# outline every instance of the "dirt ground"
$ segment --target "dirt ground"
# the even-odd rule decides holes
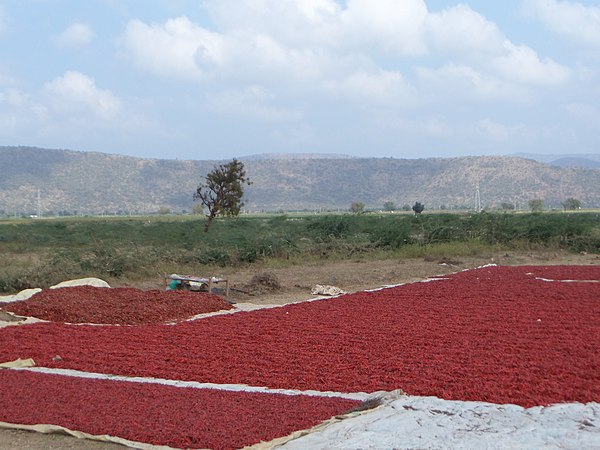
[[[335,286],[349,293],[389,285],[418,281],[428,277],[446,274],[491,263],[502,265],[554,265],[561,264],[600,265],[600,255],[588,255],[561,253],[534,253],[524,254],[502,253],[490,258],[456,258],[451,260],[425,259],[386,260],[366,261],[361,260],[333,262],[281,268],[275,268],[255,266],[250,269],[230,270],[221,274],[205,274],[207,275],[228,277],[233,288],[230,293],[229,300],[239,303],[270,304],[284,304],[311,299],[316,296],[311,293],[314,286],[318,284]],[[94,442],[57,434],[48,435],[32,432],[0,428],[0,449],[45,450],[108,450],[124,448],[117,444]],[[257,286],[252,283],[253,276],[269,274],[269,279],[275,279],[280,287],[267,292],[269,286],[265,286],[261,295],[249,295],[253,291],[257,291]],[[135,286],[143,289],[162,288],[161,280],[148,280]]]
[[[414,282],[429,277],[451,273],[488,264],[509,265],[554,265],[563,264],[574,265],[578,264],[587,265],[591,264],[600,265],[600,255],[587,255],[564,253],[539,253],[517,254],[504,252],[489,258],[479,258],[475,257],[444,259],[399,259],[367,261],[363,260],[340,261],[281,268],[255,267],[234,271],[220,275],[228,277],[233,287],[228,300],[245,303],[265,304],[284,304],[311,299],[315,297],[311,292],[315,285],[329,285],[337,287],[349,293],[391,285]],[[281,288],[270,291],[259,287],[257,295],[251,295],[253,290],[252,281],[253,277],[270,273],[279,283]],[[236,288],[249,292],[239,292]]]

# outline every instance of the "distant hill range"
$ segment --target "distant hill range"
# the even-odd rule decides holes
[[[568,155],[544,155],[524,153],[518,153],[513,155],[514,156],[530,159],[548,164],[553,166],[562,167],[587,168],[600,168],[600,154],[590,154]]]
[[[584,207],[600,207],[600,168],[559,167],[515,156],[412,159],[369,158],[323,155],[302,155],[279,157],[258,155],[244,160],[248,175],[254,184],[246,188],[245,209],[249,211],[334,210],[347,210],[353,202],[363,202],[367,208],[379,209],[389,200],[399,207],[419,201],[428,209],[449,208],[470,208],[474,206],[476,187],[479,183],[482,206],[495,209],[505,202],[526,209],[528,200],[540,198],[550,207],[560,207],[561,202],[570,197],[578,198]],[[24,147],[0,147],[0,215],[35,214],[106,214],[152,213],[167,208],[174,212],[192,211],[193,205],[192,195],[204,177],[219,161],[165,160],[139,158],[110,154]]]

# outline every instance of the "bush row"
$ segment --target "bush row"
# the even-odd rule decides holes
[[[165,221],[140,218],[121,220],[85,219],[44,220],[15,223],[0,223],[0,246],[5,264],[0,269],[0,291],[14,291],[29,287],[46,286],[65,279],[83,276],[145,278],[161,271],[210,265],[224,267],[253,263],[272,259],[347,258],[379,252],[403,253],[408,256],[423,254],[423,249],[442,247],[449,257],[475,249],[499,248],[524,250],[531,247],[600,253],[600,215],[591,213],[562,214],[509,214],[481,213],[470,215],[451,214],[401,215],[310,215],[298,217],[278,216],[270,218],[241,218],[215,221],[209,233],[204,233],[202,219]],[[23,264],[22,255],[37,255],[31,257]]]

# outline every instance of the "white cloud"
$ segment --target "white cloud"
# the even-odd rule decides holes
[[[426,115],[423,117],[406,117],[399,115],[384,114],[376,116],[377,126],[381,127],[386,132],[390,131],[395,132],[399,132],[403,135],[411,134],[412,135],[423,135],[429,138],[448,138],[454,136],[456,132],[455,125],[450,123],[447,118],[442,115],[437,114],[433,115]]]
[[[4,134],[11,132],[18,128],[21,124],[25,123],[26,115],[25,113],[30,105],[30,101],[27,95],[23,92],[13,87],[7,87],[0,91],[0,132]]]
[[[398,55],[418,55],[426,52],[426,47],[424,39],[425,25],[428,13],[426,3],[421,0],[380,0],[376,1],[368,0],[348,0],[347,8],[342,12],[342,19],[344,27],[343,38],[353,46],[359,47],[365,43],[371,44],[371,51],[380,52],[382,51]]]
[[[385,70],[377,60],[427,54],[440,56],[452,51],[458,60],[466,60],[478,66],[482,72],[487,65],[505,77],[521,82],[555,84],[565,80],[568,74],[566,69],[552,60],[541,59],[531,47],[513,45],[501,32],[495,24],[463,4],[431,14],[423,0],[377,0],[349,0],[344,7],[332,0],[208,0],[207,6],[221,32],[214,32],[195,24],[186,17],[171,19],[162,24],[148,24],[135,19],[128,23],[122,40],[124,48],[136,64],[157,74],[195,79],[218,77],[239,81],[247,77],[252,84],[272,78],[279,79],[287,77],[294,80],[311,81],[332,77],[345,78],[348,72],[363,71],[367,68]],[[348,60],[361,67],[347,67]]]
[[[267,122],[282,122],[298,120],[301,116],[300,112],[277,106],[277,99],[275,94],[260,86],[250,86],[244,89],[232,90],[209,94],[207,105],[211,110],[227,115],[241,116],[255,120]]]
[[[270,132],[269,136],[278,146],[278,148],[289,149],[300,149],[305,150],[308,148],[314,147],[320,139],[318,137],[313,128],[304,124],[298,126],[289,128],[283,128],[279,127],[271,132]]]
[[[191,79],[200,79],[205,76],[221,63],[223,48],[223,36],[193,24],[186,16],[168,20],[162,25],[153,24],[148,25],[139,20],[132,20],[127,24],[122,41],[123,46],[136,64],[145,69],[162,76],[181,77]]]
[[[15,86],[19,84],[19,80],[9,71],[6,71],[2,69],[0,69],[0,88],[7,87]]]
[[[464,4],[446,9],[438,13],[432,13],[428,16],[427,23],[428,37],[434,50],[449,51],[461,53],[480,52],[495,54],[501,51],[505,39],[496,24],[490,21]]]
[[[67,47],[74,48],[83,47],[89,44],[94,37],[94,33],[92,29],[88,24],[78,22],[72,24],[68,27],[59,35],[54,38],[54,41],[57,46],[62,48]]]
[[[113,119],[120,111],[122,106],[121,100],[108,90],[101,89],[97,87],[94,80],[86,75],[76,71],[68,71],[63,75],[45,84],[44,88],[47,100],[47,104],[52,110],[70,115],[76,115],[80,113],[92,114],[96,118],[107,120]]]
[[[399,55],[421,54],[427,49],[423,37],[427,9],[423,0],[381,0],[374,2],[363,0],[350,0],[344,9],[335,0],[208,0],[206,4],[220,32],[214,32],[193,23],[185,16],[169,20],[162,24],[147,24],[139,20],[131,20],[126,28],[122,41],[127,52],[138,65],[160,75],[175,74],[199,79],[215,70],[223,70],[230,75],[232,70],[244,69],[252,74],[264,67],[263,77],[271,70],[291,76],[301,73],[301,78],[307,79],[324,70],[330,70],[337,60],[343,65],[350,55],[388,54]]]
[[[529,14],[538,18],[551,30],[555,32],[568,37],[579,42],[587,44],[593,47],[600,47],[600,6],[587,6],[579,2],[571,1],[543,0],[525,0],[524,5],[524,10]]]
[[[206,0],[206,4],[214,21],[223,33],[247,35],[266,34],[277,38],[282,44],[294,46],[329,45],[337,45],[339,34],[342,7],[334,0]]]
[[[204,83],[213,92],[206,96],[209,108],[222,114],[260,118],[265,121],[301,120],[297,105],[322,100],[326,97],[337,102],[344,97],[362,110],[441,104],[444,99],[459,99],[465,102],[482,101],[507,101],[528,102],[535,98],[534,93],[565,83],[571,75],[569,69],[551,59],[541,56],[530,46],[513,44],[493,22],[464,4],[430,13],[424,0],[256,0],[206,0],[204,4],[213,20],[216,29],[210,30],[193,22],[188,17],[180,17],[156,24],[133,20],[127,24],[121,43],[126,55],[139,67],[161,77],[169,77]]]
[[[330,53],[324,47],[294,46],[287,45],[278,37],[265,32],[242,30],[237,30],[224,34],[210,31],[191,22],[188,18],[180,17],[161,24],[148,25],[138,20],[131,21],[127,26],[122,40],[122,44],[126,52],[137,65],[158,75],[199,81],[214,80],[221,82],[254,84],[266,82],[289,85],[293,82],[313,82],[323,75],[323,71],[340,69],[334,68],[339,57]],[[341,66],[345,65],[342,58]]]
[[[490,139],[494,141],[505,141],[524,131],[523,126],[519,125],[510,126],[487,119],[481,119],[474,126],[476,133],[481,135],[487,139]]]
[[[507,83],[522,83],[536,85],[557,85],[567,80],[570,74],[569,69],[548,58],[541,59],[533,49],[525,45],[516,45],[504,36],[495,23],[489,21],[465,4],[443,10],[439,13],[431,13],[428,18],[428,37],[431,42],[432,51],[444,52],[451,51],[458,58],[468,62],[470,66],[475,67],[481,76],[473,76],[465,71],[462,73],[472,80],[480,93],[506,93]],[[504,82],[495,79],[504,78]],[[459,66],[459,64],[452,64],[449,66]]]
[[[223,51],[223,57],[218,75],[222,79],[253,83],[260,82],[268,82],[276,84],[285,84],[289,86],[295,82],[305,82],[317,79],[322,75],[323,68],[327,65],[326,55],[308,48],[296,48],[286,46],[266,34],[258,34],[256,35],[249,35],[241,39],[226,39]]]
[[[362,104],[370,104],[403,107],[414,104],[416,100],[416,93],[413,87],[404,78],[400,72],[379,70],[373,72],[359,71],[352,73],[340,80],[325,82],[325,89],[334,95],[357,100]]]
[[[367,0],[349,0],[344,6],[333,0],[210,0],[205,3],[217,25],[225,34],[267,34],[287,46],[333,48],[337,49],[360,48],[378,53],[387,52],[404,55],[421,54],[425,49],[423,38],[424,22],[427,15],[427,8],[423,0],[379,0],[375,2]]]
[[[508,79],[514,81],[533,84],[552,85],[560,84],[566,81],[570,75],[570,70],[566,67],[555,62],[549,58],[541,60],[534,50],[527,46],[521,45],[514,45],[509,41],[505,41],[504,47],[506,50],[506,54],[492,58],[492,64],[498,72]]]
[[[95,139],[103,139],[101,146],[115,150],[126,141],[135,146],[139,144],[139,135],[160,137],[163,132],[163,124],[153,119],[151,110],[153,105],[131,98],[126,101],[119,98],[109,90],[99,88],[91,77],[76,71],[71,71],[43,84],[39,89],[28,91],[22,89],[20,80],[0,74],[0,135],[7,142],[45,146],[56,146],[64,148],[88,148],[100,145]]]
[[[22,90],[19,86],[19,81],[8,75],[0,74],[0,133],[6,136],[12,133],[21,133],[27,125],[38,123],[47,116],[47,110],[45,106],[37,101],[32,95]]]
[[[443,102],[449,98],[465,101],[487,101],[502,100],[519,101],[527,100],[527,91],[521,86],[510,83],[490,73],[485,73],[467,65],[459,64],[448,64],[438,69],[432,69],[421,67],[417,69],[421,87],[425,97],[434,102]]]
[[[594,127],[596,129],[600,121],[600,109],[596,106],[580,102],[575,103],[570,103],[565,106],[565,110],[573,117],[578,121]]]
[[[0,92],[0,103],[13,108],[18,108],[23,106],[29,102],[29,96],[23,92],[15,88],[11,87],[7,87],[6,89]]]

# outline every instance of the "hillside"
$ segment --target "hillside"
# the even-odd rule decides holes
[[[527,153],[517,153],[511,156],[516,156],[521,158],[530,159],[551,165],[561,167],[597,168],[600,168],[600,154],[586,154],[564,155],[533,154]]]
[[[585,207],[600,207],[600,169],[561,168],[518,157],[473,157],[418,159],[366,158],[321,158],[309,156],[302,158],[253,158],[245,161],[248,176],[254,183],[246,189],[246,209],[252,211],[262,210],[347,209],[353,201],[363,202],[369,208],[381,208],[385,201],[392,201],[399,206],[421,200],[429,209],[441,207],[472,207],[478,181],[483,207],[497,207],[503,202],[516,204],[523,208],[532,198],[542,198],[547,205],[557,207],[568,197],[578,198]],[[176,212],[192,210],[192,195],[199,182],[219,162],[145,159],[109,154],[20,147],[0,147],[0,165],[3,169],[0,181],[0,213],[8,215],[40,212],[45,215],[51,213],[85,214],[144,213],[155,212],[162,207]]]

